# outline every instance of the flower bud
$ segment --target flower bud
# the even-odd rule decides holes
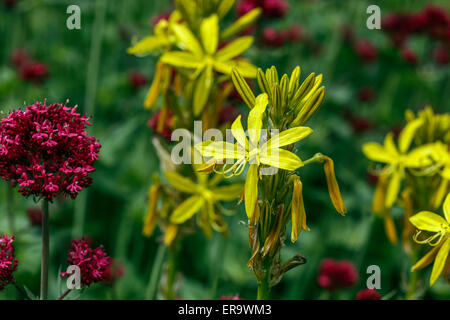
[[[153,233],[155,227],[158,214],[157,212],[156,205],[157,207],[158,198],[159,184],[155,184],[150,187],[148,197],[149,195],[149,200],[147,212],[145,219],[143,230],[143,235],[147,237],[150,237]]]
[[[329,194],[333,205],[337,212],[344,216],[346,212],[346,208],[342,198],[338,184],[335,175],[334,167],[334,163],[332,159],[326,156],[323,157],[325,162],[324,165],[324,169],[328,187]]]

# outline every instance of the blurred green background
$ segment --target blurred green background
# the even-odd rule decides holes
[[[144,110],[143,103],[148,85],[136,88],[129,82],[133,70],[137,70],[151,80],[155,67],[156,57],[138,58],[125,53],[134,37],[140,38],[151,33],[151,20],[159,14],[173,9],[167,0],[138,1],[70,0],[20,0],[12,7],[0,0],[0,110],[4,112],[45,99],[50,103],[69,101],[68,106],[79,105],[79,110],[93,116],[89,133],[96,136],[102,147],[92,186],[75,200],[60,199],[51,207],[51,245],[50,296],[58,296],[58,270],[67,266],[67,251],[73,236],[86,235],[97,245],[103,244],[106,250],[124,269],[124,275],[111,285],[96,284],[84,291],[80,299],[144,299],[160,236],[159,229],[151,239],[144,238],[141,232],[152,174],[159,171],[159,161],[151,141],[153,133],[146,124],[155,111]],[[368,141],[380,141],[387,131],[401,127],[406,109],[418,110],[428,104],[441,112],[450,110],[449,64],[437,64],[432,54],[436,41],[420,35],[408,39],[408,46],[415,52],[418,62],[412,65],[403,58],[384,30],[369,30],[366,26],[368,4],[379,4],[382,17],[392,11],[421,11],[430,1],[290,0],[286,17],[260,21],[257,33],[268,27],[281,31],[297,24],[305,36],[280,47],[265,47],[258,39],[246,55],[256,66],[265,68],[275,65],[280,73],[289,72],[297,65],[302,66],[302,80],[311,72],[323,73],[327,94],[321,109],[310,121],[316,132],[300,145],[299,157],[306,159],[319,151],[333,158],[348,214],[344,219],[336,214],[330,203],[322,170],[318,165],[303,174],[305,204],[310,232],[303,232],[296,244],[287,243],[282,254],[288,257],[301,252],[307,259],[308,263],[289,272],[272,292],[273,299],[315,299],[325,297],[317,282],[319,264],[323,258],[347,259],[354,263],[360,274],[360,280],[354,288],[337,292],[331,298],[353,299],[357,291],[366,287],[367,267],[373,264],[380,266],[382,274],[380,294],[401,298],[410,265],[399,246],[390,245],[384,233],[383,222],[371,214],[371,203],[374,187],[367,178],[368,162],[361,153],[361,145]],[[187,299],[213,299],[237,294],[244,299],[255,299],[256,282],[246,266],[250,252],[242,205],[238,212],[228,219],[231,235],[227,239],[217,234],[208,240],[202,234],[190,236],[183,244],[177,281],[178,296]],[[17,282],[25,285],[34,293],[39,292],[40,252],[40,228],[31,226],[25,210],[36,205],[32,199],[26,199],[14,192],[14,209],[16,220],[16,252],[20,265],[15,274]],[[47,66],[49,74],[40,85],[24,81],[11,63],[11,54],[19,47]],[[378,53],[375,61],[366,64],[343,35],[343,30],[352,30],[356,39],[371,41]],[[66,7],[75,3],[81,7],[81,30],[68,30]],[[8,232],[5,210],[8,184],[0,182],[0,233]],[[449,287],[442,281],[426,291],[425,298],[450,298]],[[12,299],[21,297],[10,285],[0,293],[0,299]],[[87,216],[82,227],[74,212],[83,205],[86,200]],[[448,1],[431,1],[449,11]],[[234,10],[226,19],[235,19]],[[247,107],[238,105],[244,113]]]

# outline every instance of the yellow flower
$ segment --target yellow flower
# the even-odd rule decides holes
[[[439,173],[441,177],[441,181],[432,199],[432,207],[437,208],[440,206],[445,195],[448,192],[450,184],[450,154],[448,145],[441,142],[435,142],[433,150],[432,157],[436,164],[439,170]]]
[[[389,209],[397,199],[400,190],[400,186],[405,174],[405,168],[420,168],[429,165],[431,161],[428,157],[430,153],[429,148],[417,148],[408,152],[416,131],[423,123],[422,119],[417,119],[408,123],[399,135],[398,149],[394,142],[394,135],[392,132],[387,135],[382,146],[380,144],[372,142],[366,143],[363,147],[364,154],[371,160],[389,164],[382,172],[390,178],[387,187],[384,206]]]
[[[166,171],[165,176],[170,184],[176,189],[184,193],[192,195],[186,199],[174,210],[170,216],[170,224],[181,224],[200,211],[199,222],[200,226],[204,229],[207,234],[210,234],[210,228],[211,226],[220,232],[224,232],[226,228],[220,217],[216,212],[214,207],[220,201],[230,201],[238,198],[242,191],[243,186],[240,184],[235,184],[224,186],[217,186],[221,179],[220,175],[209,180],[207,175],[198,175],[198,184],[189,179],[184,177],[173,171]]]
[[[161,62],[177,67],[190,69],[194,69],[193,78],[197,79],[193,100],[194,110],[194,115],[200,114],[208,98],[213,82],[213,71],[226,74],[230,74],[234,66],[246,77],[256,77],[257,68],[245,60],[237,57],[249,48],[253,42],[253,37],[249,36],[244,36],[234,40],[221,49],[218,49],[219,39],[219,17],[214,14],[202,20],[199,31],[201,40],[200,42],[186,24],[179,24],[173,25],[173,30],[179,46],[184,51],[174,51],[166,52],[161,58]]]
[[[181,22],[181,16],[179,12],[175,10],[171,14],[168,20],[162,19],[156,25],[153,30],[153,35],[148,36],[144,38],[135,44],[131,47],[127,49],[127,53],[142,56],[146,55],[157,50],[165,49],[169,48],[176,43],[176,39],[173,29],[175,25],[179,25]]]
[[[446,263],[450,248],[450,193],[448,193],[444,202],[443,208],[445,219],[439,215],[429,211],[423,211],[411,217],[410,221],[419,231],[414,238],[415,241],[422,244],[426,243],[435,248],[430,251],[412,267],[412,271],[420,269],[426,266],[435,260],[430,279],[430,286],[432,286],[443,271]],[[418,240],[418,237],[422,231],[432,232],[435,234],[424,240]]]
[[[283,131],[260,146],[260,138],[262,126],[262,121],[268,102],[268,98],[267,94],[260,94],[256,99],[254,108],[251,109],[248,118],[248,141],[242,125],[240,116],[234,121],[231,127],[232,133],[237,142],[236,144],[221,141],[209,142],[204,142],[196,145],[196,149],[200,151],[204,157],[211,157],[219,163],[226,159],[238,159],[231,168],[227,169],[224,167],[223,173],[239,174],[243,172],[246,164],[249,163],[249,168],[246,179],[245,186],[245,207],[248,218],[251,219],[257,203],[258,195],[258,189],[259,171],[260,165],[264,165],[271,166],[285,170],[292,171],[304,165],[301,159],[292,152],[280,148],[294,143],[306,137],[312,133],[312,129],[305,127],[296,127]]]

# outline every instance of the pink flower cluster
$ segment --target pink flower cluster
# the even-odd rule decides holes
[[[444,9],[433,5],[429,5],[419,12],[415,13],[392,12],[383,21],[382,29],[388,33],[394,45],[400,48],[403,58],[408,62],[412,64],[417,64],[417,58],[415,54],[411,49],[407,47],[406,43],[409,38],[414,35],[425,35],[438,42],[434,49],[433,55],[436,63],[441,64],[448,64],[450,60],[450,13]]]
[[[280,47],[288,43],[292,43],[303,40],[306,36],[302,28],[297,25],[293,25],[287,29],[279,31],[273,28],[269,27],[264,29],[261,35],[260,41],[263,46],[272,47]]]
[[[86,126],[90,124],[87,118],[76,112],[76,108],[71,108],[58,104],[47,105],[37,102],[23,110],[17,110],[0,120],[0,178],[9,181],[16,181],[19,185],[19,192],[26,196],[32,195],[52,201],[57,194],[69,195],[74,199],[82,189],[88,187],[92,182],[92,178],[87,175],[95,171],[93,164],[98,159],[100,146],[94,137],[87,136]]]
[[[14,236],[9,237],[4,233],[0,239],[0,290],[4,289],[4,287],[14,281],[13,272],[17,269],[18,261],[15,257],[14,252],[14,247],[13,243],[14,239]]]
[[[288,9],[288,3],[283,0],[240,0],[237,6],[237,13],[239,17],[245,14],[258,7],[262,8],[263,14],[265,17],[279,18],[283,17],[286,13]]]
[[[332,259],[324,259],[321,264],[318,277],[318,282],[321,287],[326,289],[330,291],[334,291],[338,289],[345,288],[349,288],[353,286],[357,283],[359,276],[357,271],[355,267],[352,262],[343,260],[344,261],[336,261]]]
[[[29,81],[37,85],[41,84],[48,75],[48,68],[45,63],[33,60],[30,56],[29,53],[22,49],[17,49],[12,53],[11,60],[13,65],[17,70],[21,78],[25,81]]]
[[[93,283],[104,281],[110,270],[111,261],[111,257],[109,257],[101,246],[94,249],[92,249],[89,242],[85,239],[79,240],[75,238],[72,242],[71,248],[68,253],[68,265],[77,265],[80,269],[81,277],[81,283],[87,286],[91,285]],[[72,275],[66,272],[62,272],[60,277],[67,277]]]
[[[375,289],[363,289],[358,292],[356,296],[356,300],[381,300],[382,297],[381,296]]]

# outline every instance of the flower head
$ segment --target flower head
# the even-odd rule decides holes
[[[389,208],[393,205],[397,198],[400,190],[401,182],[404,178],[406,168],[420,168],[430,164],[430,160],[428,156],[432,153],[430,147],[420,147],[409,151],[412,141],[417,130],[423,123],[422,119],[418,119],[409,122],[399,135],[398,144],[398,149],[394,142],[394,135],[392,132],[387,135],[384,141],[384,146],[372,142],[366,143],[363,147],[364,154],[371,160],[388,164],[383,170],[382,174],[388,177],[386,194],[384,207]]]
[[[409,218],[410,222],[419,230],[413,239],[418,243],[423,244],[427,244],[433,247],[429,252],[412,267],[412,271],[418,270],[423,268],[430,264],[434,260],[433,268],[430,279],[430,286],[432,286],[444,270],[450,250],[450,193],[448,193],[443,205],[444,217],[429,211],[422,211]],[[418,238],[422,232],[434,233],[432,235],[422,240]]]
[[[5,180],[9,181],[16,180],[19,184],[19,192],[26,196],[31,195],[44,198],[51,201],[58,194],[70,195],[74,199],[82,189],[88,187],[92,181],[88,174],[95,171],[93,164],[99,156],[100,145],[94,137],[86,136],[86,126],[90,124],[87,118],[76,112],[76,108],[71,108],[58,104],[47,105],[37,102],[23,110],[17,110],[0,120],[0,176]]]
[[[249,164],[249,169],[247,175],[245,186],[245,205],[247,216],[251,218],[255,209],[258,196],[258,183],[260,174],[259,171],[261,165],[271,166],[285,170],[292,171],[302,166],[303,164],[299,157],[287,150],[281,148],[303,139],[313,132],[311,128],[301,126],[288,129],[274,136],[268,141],[264,143],[260,143],[262,124],[263,126],[263,118],[268,102],[268,97],[265,93],[260,95],[256,98],[255,105],[248,115],[248,130],[249,140],[247,138],[241,122],[241,115],[234,121],[231,127],[232,133],[237,142],[236,144],[220,141],[211,142],[209,141],[198,144],[196,147],[205,157],[211,157],[216,161],[221,163],[227,159],[235,159],[237,160],[230,168],[224,167],[224,174],[238,175],[243,172],[247,163]]]
[[[9,237],[4,233],[0,238],[0,290],[4,289],[4,287],[14,281],[13,272],[17,269],[18,261],[19,260],[15,259],[14,250],[15,249],[13,244],[14,236]]]
[[[374,289],[363,289],[359,291],[356,296],[356,300],[381,300],[381,295]]]
[[[318,282],[321,287],[326,289],[330,291],[334,291],[338,289],[345,288],[349,288],[354,286],[358,280],[359,276],[357,271],[355,267],[352,262],[348,261],[336,261],[332,259],[324,259],[321,264],[318,277]]]
[[[48,68],[46,64],[41,62],[33,61],[28,61],[24,63],[23,63],[20,68],[20,75],[23,80],[32,82],[35,84],[39,84],[47,77],[48,73]]]
[[[42,226],[42,215],[43,213],[41,208],[37,207],[35,208],[28,208],[26,211],[29,221],[32,226]]]
[[[96,282],[104,281],[108,274],[111,263],[111,258],[109,257],[101,246],[94,249],[92,249],[88,241],[84,239],[79,240],[75,239],[72,242],[71,248],[68,253],[68,264],[78,266],[80,269],[81,279],[81,283],[88,286]],[[72,275],[66,272],[62,272],[60,277],[67,277]]]

